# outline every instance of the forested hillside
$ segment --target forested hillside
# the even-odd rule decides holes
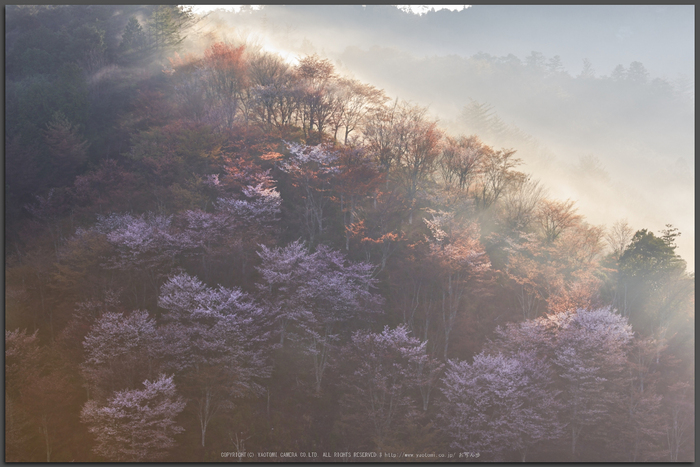
[[[694,11],[691,5],[474,5],[460,11],[439,10],[418,16],[389,5],[268,5],[258,9],[241,7],[239,11],[213,10],[200,27],[220,41],[246,39],[289,58],[317,53],[333,62],[337,70],[430,109],[440,120],[440,126],[454,134],[476,134],[489,145],[516,148],[528,171],[547,185],[551,197],[576,200],[579,211],[590,223],[610,225],[625,217],[631,226],[659,231],[670,222],[685,234],[677,239],[677,251],[688,263],[688,269],[694,271],[694,60]],[[471,102],[480,105],[480,111],[474,114]]]
[[[255,453],[244,461],[333,461],[321,453],[452,453],[451,461],[694,461],[694,276],[675,250],[680,231],[670,224],[661,232],[632,228],[623,220],[611,225],[592,225],[578,212],[575,199],[555,199],[520,160],[517,147],[495,147],[478,131],[450,135],[425,108],[341,73],[331,61],[319,55],[305,55],[293,64],[253,44],[222,42],[212,36],[194,43],[200,20],[187,9],[173,6],[38,6],[6,8],[5,245],[5,461],[129,461],[230,462],[222,453]],[[467,118],[491,111],[477,101],[463,102]]]

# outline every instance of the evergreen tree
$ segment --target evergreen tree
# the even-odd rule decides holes
[[[154,9],[151,15],[149,23],[149,28],[151,44],[155,53],[159,57],[171,50],[177,49],[186,38],[186,30],[196,22],[196,18],[192,12],[191,7],[178,6],[174,5],[158,5]]]

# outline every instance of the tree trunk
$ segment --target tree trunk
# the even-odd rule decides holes
[[[45,442],[46,456],[46,462],[51,462],[51,452],[52,452],[50,444],[48,429],[48,424],[46,414],[42,415],[41,430],[44,437]]]

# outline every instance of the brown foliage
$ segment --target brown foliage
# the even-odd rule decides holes
[[[563,231],[581,221],[582,217],[576,213],[577,209],[574,206],[575,202],[571,200],[564,201],[544,200],[539,207],[537,215],[537,220],[541,228],[544,238],[547,243],[552,243],[561,235]]]

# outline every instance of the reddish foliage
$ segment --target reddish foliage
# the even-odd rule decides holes
[[[114,211],[119,212],[127,210],[136,194],[137,188],[137,176],[118,165],[114,159],[106,159],[93,171],[77,176],[72,187],[72,192],[76,201],[83,206],[85,211],[103,213]]]

